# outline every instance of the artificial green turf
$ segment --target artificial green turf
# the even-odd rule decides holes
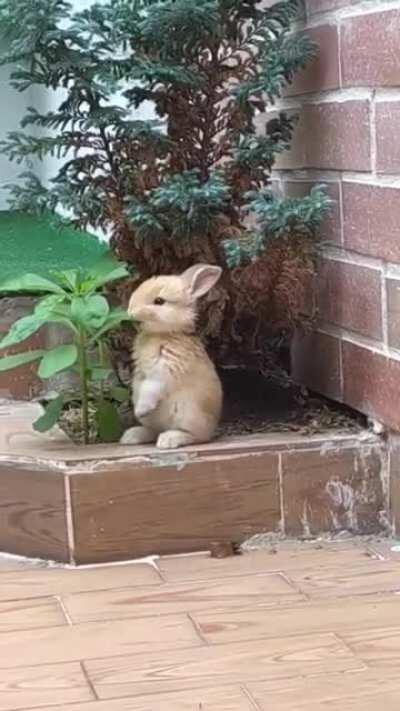
[[[0,268],[0,283],[7,279],[27,273],[35,273],[47,277],[51,271],[90,266],[107,250],[106,245],[102,243],[94,236],[67,228],[58,229],[47,216],[40,218],[20,213],[6,212],[0,212],[0,245],[1,249]]]

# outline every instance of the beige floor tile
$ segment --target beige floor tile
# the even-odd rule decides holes
[[[288,578],[298,587],[300,591],[314,598],[359,595],[400,591],[400,563],[370,560],[359,566],[343,566],[320,570],[308,569],[288,572]]]
[[[120,696],[172,691],[226,684],[236,684],[262,678],[281,678],[332,671],[358,669],[363,665],[334,635],[326,634],[266,640],[210,647],[194,648],[177,651],[171,651],[167,654],[155,652],[137,657],[130,656],[111,659],[93,660],[86,662],[86,669],[100,698],[110,698]]]
[[[54,598],[36,598],[6,602],[0,602],[0,633],[15,630],[21,630],[62,625],[68,624],[59,602]]]
[[[79,663],[51,665],[28,667],[4,671],[0,669],[0,711],[14,711],[18,709],[33,708],[53,704],[63,704],[90,701],[94,698],[81,667]],[[78,711],[79,706],[73,706],[74,710]]]
[[[157,615],[201,610],[239,608],[247,605],[251,607],[269,607],[285,602],[293,602],[306,598],[297,593],[280,574],[270,574],[245,577],[236,577],[223,580],[189,582],[178,585],[166,584],[160,587],[101,591],[63,596],[65,606],[72,620],[78,622],[103,619],[115,619],[127,617],[142,617],[146,615]]]
[[[36,711],[254,711],[254,705],[245,694],[237,687],[226,686],[217,688],[193,689],[172,693],[142,696],[100,701],[93,703],[80,703],[76,705],[65,705],[40,708]]]
[[[128,564],[130,565],[113,566],[85,569],[66,569],[60,568],[34,569],[0,573],[0,600],[9,600],[54,595],[73,592],[137,586],[162,584],[162,580],[153,566],[146,564]]]
[[[309,566],[314,567],[318,570],[324,567],[358,565],[369,559],[369,554],[364,548],[348,544],[312,544],[294,544],[288,546],[279,544],[266,550],[262,550],[222,559],[213,559],[208,553],[189,556],[176,556],[161,558],[158,562],[158,566],[166,580],[173,582],[179,582],[187,580],[199,580],[221,578],[228,576],[275,572],[297,569],[303,569]]]
[[[396,625],[399,620],[399,616],[393,616],[392,626],[353,632],[344,634],[347,643],[359,658],[363,660],[374,668],[389,670],[400,667],[400,626]]]
[[[400,619],[400,596],[390,594],[381,596],[367,596],[359,598],[341,599],[340,604],[335,600],[322,600],[283,606],[277,609],[255,610],[249,607],[238,610],[231,610],[224,612],[195,612],[193,616],[204,638],[210,643],[226,643],[269,637],[324,632],[336,632],[342,634],[346,631],[366,629],[390,624],[395,620]]]
[[[300,678],[271,682],[265,681],[250,683],[246,686],[252,697],[257,703],[262,711],[329,711],[333,709],[337,711],[378,711],[382,704],[385,710],[396,711],[400,708],[400,679],[398,673],[387,677],[368,669],[366,671],[335,674],[326,674],[310,678]],[[386,699],[397,700],[397,707],[387,703]]]
[[[165,656],[168,650],[202,644],[201,641],[189,619],[185,615],[175,616],[170,615],[152,619],[147,618],[143,619],[90,623],[79,625],[4,633],[0,635],[0,669],[37,664],[55,663],[106,656],[129,654],[141,655],[158,648]]]
[[[307,711],[377,711],[382,705],[385,711],[399,711],[400,705],[400,691],[388,692],[384,689],[380,691],[373,695],[360,698],[357,694],[350,696],[345,699],[341,699],[332,702],[311,704],[307,706]]]

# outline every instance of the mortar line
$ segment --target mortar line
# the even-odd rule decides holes
[[[339,82],[339,86],[341,90],[343,88],[342,67],[342,24],[339,17],[336,25],[337,29],[338,45],[338,66]]]
[[[375,354],[396,362],[400,362],[400,351],[393,348],[384,348],[382,341],[374,340],[345,328],[328,323],[323,323],[315,330],[318,332],[352,344],[360,348],[368,350]]]
[[[339,378],[340,396],[342,401],[344,401],[344,377],[343,354],[343,343],[342,339],[339,339],[338,355],[339,357]]]
[[[377,143],[376,120],[376,106],[375,102],[376,96],[376,89],[374,89],[371,96],[370,105],[370,147],[371,169],[371,173],[375,178],[377,174]]]
[[[340,227],[340,243],[343,250],[345,246],[344,233],[344,201],[343,182],[342,175],[338,183],[339,197],[339,205]]]
[[[400,8],[400,4],[399,0],[383,0],[375,3],[370,0],[362,0],[356,5],[348,3],[345,7],[335,10],[330,9],[323,11],[318,11],[309,17],[308,26],[313,27],[323,24],[336,19],[349,19],[377,13],[386,12]]]
[[[278,452],[278,479],[279,485],[280,507],[280,517],[279,528],[281,533],[285,534],[286,523],[285,520],[284,497],[283,482],[283,461],[282,452]]]
[[[68,548],[69,552],[70,564],[73,565],[76,563],[75,558],[75,542],[72,510],[71,489],[70,478],[67,473],[64,477],[65,501],[65,510],[67,533]]]
[[[389,345],[389,334],[388,311],[387,289],[386,286],[386,271],[387,270],[383,269],[381,275],[381,308],[382,330],[382,338],[384,349],[390,356]]]

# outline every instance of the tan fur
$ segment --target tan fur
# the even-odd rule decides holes
[[[134,427],[126,432],[121,441],[125,444],[138,444],[157,440],[157,445],[162,448],[172,448],[209,440],[214,434],[220,417],[222,405],[222,388],[214,367],[201,342],[194,334],[196,311],[195,307],[196,299],[206,293],[217,281],[221,272],[220,268],[207,265],[196,265],[179,276],[155,277],[143,283],[132,295],[129,305],[129,312],[139,323],[140,329],[135,341],[133,357],[135,366],[133,385],[133,402],[136,416],[142,427]],[[165,298],[165,303],[158,305],[153,301]]]

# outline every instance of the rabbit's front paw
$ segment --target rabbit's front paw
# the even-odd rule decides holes
[[[187,445],[191,444],[196,441],[194,437],[190,433],[179,430],[170,430],[160,434],[157,440],[157,447],[161,449],[175,449]]]
[[[127,445],[133,445],[146,444],[154,442],[156,437],[152,431],[145,427],[136,426],[129,429],[125,432],[120,440],[120,444]]]

